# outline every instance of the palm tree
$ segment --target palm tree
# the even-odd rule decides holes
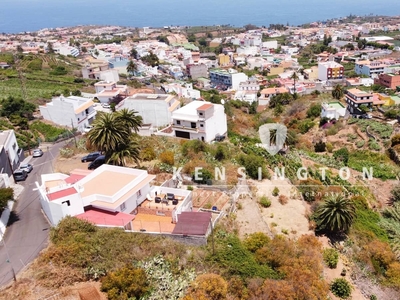
[[[130,162],[136,162],[139,166],[140,148],[139,143],[134,135],[131,135],[129,140],[128,143],[120,144],[118,148],[114,151],[113,152],[107,162],[111,164],[117,165],[120,166],[125,166]]]
[[[292,94],[296,94],[296,80],[300,79],[299,78],[297,74],[297,72],[293,72],[292,76],[289,78],[293,79],[294,83],[293,86],[294,89],[294,93]]]
[[[141,116],[136,114],[139,112],[132,110],[130,110],[126,108],[125,108],[116,112],[116,118],[124,124],[129,130],[133,130],[136,134],[138,132],[140,127],[141,127],[143,120]]]
[[[136,73],[137,69],[137,64],[132,60],[130,60],[129,63],[128,63],[126,68],[127,72],[134,75]]]
[[[335,99],[340,100],[342,97],[344,93],[343,91],[343,87],[341,85],[337,84],[332,91],[332,95]]]
[[[341,194],[327,196],[325,201],[320,205],[316,211],[315,215],[318,228],[323,230],[327,230],[331,232],[346,232],[350,227],[354,219],[355,215],[355,204]]]
[[[93,128],[89,131],[88,135],[88,139],[90,143],[98,149],[105,152],[106,158],[110,156],[113,151],[118,148],[119,145],[125,143],[129,140],[130,132],[127,127],[122,121],[117,119],[115,114],[107,113],[99,113],[93,123]]]

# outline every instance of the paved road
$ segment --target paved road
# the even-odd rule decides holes
[[[28,264],[36,258],[41,250],[47,246],[50,226],[42,212],[38,192],[33,190],[36,186],[34,181],[40,181],[40,175],[53,172],[55,158],[58,154],[61,147],[65,146],[65,141],[51,146],[48,152],[44,148],[44,156],[37,158],[33,158],[29,161],[33,166],[33,170],[24,182],[18,182],[25,188],[19,196],[14,206],[15,220],[7,229],[4,240],[0,242],[0,287],[5,285],[13,280],[13,270],[17,274]]]

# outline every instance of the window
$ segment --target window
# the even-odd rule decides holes
[[[136,194],[138,198],[141,196],[141,190],[140,190],[139,191],[138,190]]]
[[[63,201],[62,204],[67,204],[67,206],[70,206],[70,200],[65,200],[67,201]]]
[[[204,124],[200,124],[200,127],[204,127]]]
[[[124,211],[126,208],[125,202],[124,204],[123,202],[120,206],[120,211]]]
[[[196,128],[196,123],[192,122],[191,124],[191,128]]]
[[[198,114],[201,116],[203,116],[203,113],[201,112]]]
[[[176,121],[178,126],[179,125],[181,124],[181,121],[179,120]]]

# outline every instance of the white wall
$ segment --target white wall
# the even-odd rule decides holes
[[[143,123],[146,124],[151,123],[154,127],[159,127],[167,125],[172,121],[171,116],[171,112],[167,109],[169,108],[168,104],[163,100],[135,100],[125,99],[124,102],[118,110],[125,108],[137,111],[139,115],[143,117]]]
[[[231,74],[232,78],[232,89],[234,90],[238,90],[240,82],[243,82],[248,80],[248,76],[246,74],[242,73],[237,73],[235,74]]]

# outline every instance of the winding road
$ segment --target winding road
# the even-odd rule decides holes
[[[33,261],[43,249],[47,246],[50,226],[41,210],[38,191],[33,190],[36,188],[35,181],[40,182],[40,178],[41,174],[52,173],[55,160],[59,153],[59,149],[65,145],[65,142],[60,142],[49,147],[48,152],[46,147],[41,148],[45,151],[42,157],[33,158],[28,162],[33,165],[33,169],[26,180],[18,183],[24,187],[14,206],[13,212],[10,218],[11,222],[6,231],[3,241],[0,241],[0,288],[11,282],[16,275],[27,265]]]

